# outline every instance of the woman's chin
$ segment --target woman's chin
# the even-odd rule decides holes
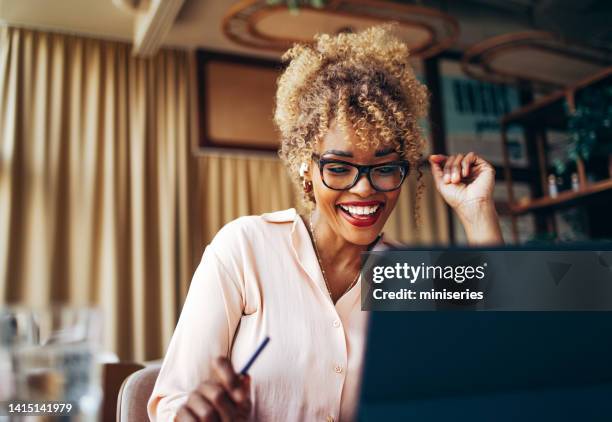
[[[385,223],[390,215],[385,208],[372,216],[352,216],[345,212],[340,207],[336,207],[336,217],[335,221],[337,234],[344,238],[350,244],[362,246],[368,246],[375,242],[381,233]]]
[[[382,225],[379,229],[379,223],[373,226],[367,227],[356,227],[349,224],[343,223],[343,234],[346,241],[352,244],[363,246],[368,246],[374,242],[378,237],[382,230]]]

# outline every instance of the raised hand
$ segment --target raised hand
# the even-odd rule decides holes
[[[429,160],[437,189],[448,204],[459,212],[464,207],[472,207],[483,201],[492,201],[495,171],[491,165],[472,151],[464,155],[460,154],[448,156],[439,154],[430,156]]]
[[[473,152],[448,156],[439,154],[430,156],[429,160],[436,187],[447,204],[456,212],[464,227],[470,243],[489,244],[503,243],[503,240],[493,199],[493,192],[495,180],[495,170],[489,163]]]

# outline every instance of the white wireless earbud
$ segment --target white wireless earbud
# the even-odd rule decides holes
[[[300,167],[299,171],[300,177],[302,177],[303,178],[306,172],[307,170],[308,172],[308,167],[307,163],[303,162]]]

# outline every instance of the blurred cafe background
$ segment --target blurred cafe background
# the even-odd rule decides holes
[[[223,225],[237,217],[293,207],[297,200],[277,154],[278,138],[272,123],[276,79],[283,67],[279,56],[295,42],[307,42],[316,34],[358,30],[387,21],[399,22],[398,33],[409,45],[414,69],[431,91],[431,110],[422,127],[428,139],[427,154],[476,151],[497,167],[495,197],[507,244],[571,242],[612,238],[609,207],[612,185],[612,3],[605,0],[399,0],[395,1],[345,0],[0,0],[0,294],[3,306],[2,356],[9,356],[25,344],[39,350],[57,344],[96,344],[95,360],[84,351],[83,365],[96,361],[125,366],[85,380],[103,385],[104,399],[99,405],[100,414],[113,414],[118,387],[127,374],[162,357],[176,323],[193,272],[206,245]],[[464,233],[431,184],[431,178],[425,166],[426,191],[421,200],[419,225],[414,226],[414,177],[410,180],[384,232],[388,237],[413,245],[449,245],[466,243]],[[18,379],[36,359],[26,364],[0,367],[14,376],[0,388],[5,397],[18,394]],[[34,384],[70,395],[66,385],[47,379]],[[46,335],[42,335],[42,320],[64,321]],[[88,397],[90,408],[102,396],[94,391]],[[60,376],[70,369],[53,362]]]

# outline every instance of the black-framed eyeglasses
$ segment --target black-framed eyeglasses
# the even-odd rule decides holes
[[[358,181],[362,175],[366,175],[372,187],[376,190],[382,192],[387,192],[399,189],[404,180],[409,173],[409,162],[401,160],[371,165],[359,165],[336,159],[328,159],[320,157],[317,153],[311,156],[317,164],[320,170],[321,178],[325,186],[333,190],[350,190]]]

